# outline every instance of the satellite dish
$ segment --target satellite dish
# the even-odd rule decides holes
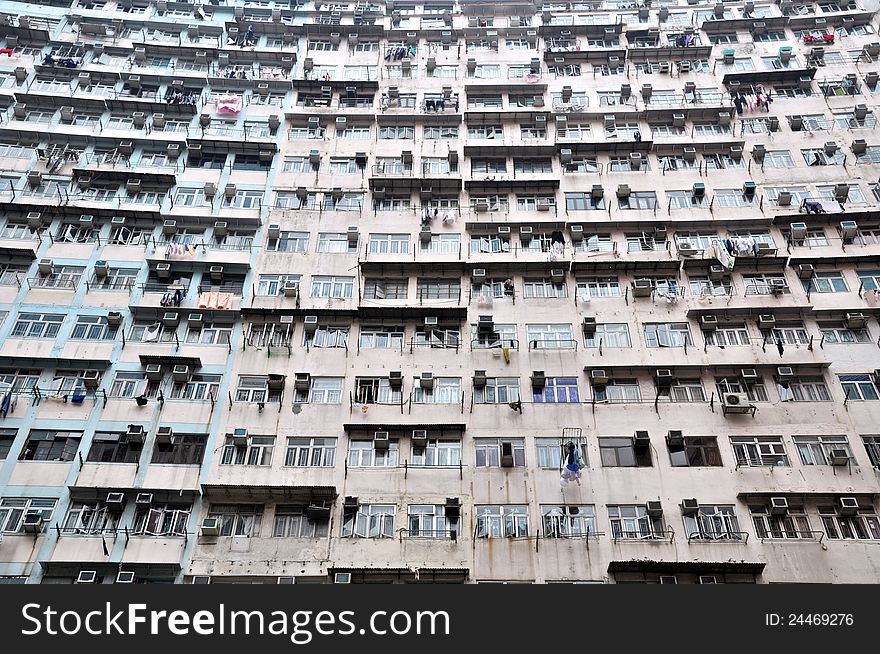
[[[292,405],[292,409],[293,413],[298,415],[302,410],[302,405],[299,403],[295,403]]]

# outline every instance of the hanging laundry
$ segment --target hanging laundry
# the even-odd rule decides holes
[[[77,389],[72,392],[71,402],[74,404],[82,404],[86,397],[86,392],[81,389]]]
[[[563,488],[573,481],[580,486],[581,484],[580,480],[582,475],[581,471],[584,466],[581,458],[574,443],[570,441],[566,446],[565,465],[562,471],[560,480],[560,484]]]
[[[790,402],[795,400],[794,395],[788,384],[777,384],[778,393],[779,393],[781,402]]]
[[[510,364],[511,359],[510,356],[510,348],[506,346],[502,346],[502,353],[505,360],[506,364]]]
[[[583,302],[591,302],[591,293],[589,287],[586,285],[578,287],[577,292],[578,299]]]
[[[715,249],[716,258],[723,267],[727,270],[734,270],[735,258],[728,250],[725,246],[721,245]]]
[[[195,248],[191,243],[188,247],[188,253],[190,257],[195,257],[196,255],[196,250]]]
[[[777,344],[777,349],[781,358],[784,354],[784,346],[782,340],[783,339],[777,339],[776,346]]]
[[[144,334],[142,338],[143,342],[158,342],[159,337],[161,329],[161,323],[155,323],[150,325],[145,329]]]
[[[11,388],[10,389],[3,398],[2,402],[0,402],[0,417],[6,418],[11,409],[12,400],[13,392]]]

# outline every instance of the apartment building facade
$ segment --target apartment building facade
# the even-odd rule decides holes
[[[880,137],[876,136],[880,47],[875,2],[483,2],[184,2],[127,0],[26,3],[3,0],[0,11],[0,583],[876,583],[880,566]]]

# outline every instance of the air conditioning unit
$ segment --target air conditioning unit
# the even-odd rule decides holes
[[[375,431],[373,438],[373,445],[375,449],[388,449],[390,440],[388,431]]]
[[[597,322],[595,316],[584,316],[582,323],[582,328],[585,335],[592,335],[596,333],[597,327]]]
[[[116,578],[116,584],[135,584],[135,573],[131,571],[118,571]]]
[[[96,260],[94,267],[94,271],[97,278],[102,279],[107,277],[108,273],[108,265],[106,260]]]
[[[841,221],[839,225],[839,231],[842,237],[842,238],[849,239],[853,238],[857,235],[858,231],[858,224],[854,221]]]
[[[489,334],[494,332],[494,321],[492,315],[480,315],[478,321],[478,333],[483,334]]]
[[[854,497],[839,497],[838,512],[841,515],[849,516],[858,515],[859,507],[858,499]]]
[[[555,268],[550,270],[550,276],[553,281],[559,282],[565,279],[565,270],[561,268]]]
[[[163,235],[172,235],[176,234],[177,230],[177,224],[176,220],[164,220],[163,225]]]
[[[760,314],[757,321],[759,329],[765,330],[774,328],[776,323],[776,317],[771,314]]]
[[[501,460],[500,462],[502,467],[513,467],[514,465],[513,443],[509,441],[501,441]]]
[[[162,322],[165,327],[176,327],[179,323],[179,312],[165,312],[162,318]]]
[[[636,452],[646,452],[650,446],[650,439],[648,431],[635,431],[633,442],[633,447]]]
[[[779,516],[788,514],[789,509],[789,505],[786,497],[771,497],[769,506],[770,514]]]
[[[434,385],[434,377],[432,372],[424,372],[420,374],[419,383],[421,388],[427,390],[433,389]]]
[[[670,369],[658,369],[655,374],[655,378],[657,383],[658,388],[669,388],[674,380],[674,375]]]
[[[97,575],[96,571],[88,570],[81,570],[78,574],[75,584],[93,584],[97,583]]]
[[[755,382],[760,379],[759,375],[756,369],[742,369],[740,372],[740,377],[743,381],[748,382]]]
[[[544,388],[546,384],[546,377],[544,371],[540,370],[532,371],[531,378],[531,384],[533,388]]]
[[[720,281],[724,279],[728,274],[728,269],[720,265],[711,265],[709,268],[709,276],[711,280],[716,281]]]
[[[486,268],[474,268],[472,271],[472,280],[476,282],[484,281],[487,277]]]
[[[698,500],[694,498],[688,499],[683,499],[680,506],[681,508],[682,515],[689,516],[696,515],[699,511],[699,504]]]
[[[411,435],[413,445],[424,445],[427,441],[428,437],[427,434],[427,430],[423,429],[412,430],[412,437]]]
[[[636,279],[632,285],[634,297],[650,297],[653,290],[653,285],[650,279]]]
[[[124,508],[125,501],[124,497],[124,493],[118,492],[111,492],[106,495],[105,504],[108,510],[116,513],[121,512]]]
[[[318,323],[318,316],[314,315],[307,315],[303,317],[303,322],[304,330],[308,333],[313,333],[317,331]]]
[[[425,243],[430,243],[433,237],[430,227],[426,226],[421,228],[419,236],[420,236],[420,242]]]
[[[700,326],[703,331],[713,331],[717,329],[718,325],[718,321],[715,315],[708,314],[700,316]]]
[[[810,279],[814,276],[815,272],[815,267],[811,264],[799,264],[797,272],[800,279]]]
[[[434,316],[426,316],[424,319],[424,326],[428,327],[431,326],[436,326],[440,323],[438,317]]]
[[[152,505],[153,501],[153,493],[138,493],[135,500],[135,504],[139,506],[147,506]]]
[[[156,439],[157,443],[164,444],[168,444],[172,443],[173,437],[173,428],[169,426],[161,426],[157,428],[156,435]]]
[[[334,584],[351,584],[351,573],[334,573]]]
[[[602,386],[607,384],[609,380],[606,370],[602,369],[594,369],[590,371],[590,381],[593,386]]]
[[[793,367],[784,366],[777,368],[777,378],[782,379],[792,379],[795,375]]]
[[[238,447],[242,447],[247,446],[248,442],[248,428],[239,427],[233,429],[231,436],[231,441],[234,446]]]
[[[81,379],[84,385],[88,389],[95,389],[98,387],[100,380],[100,372],[97,370],[87,370],[82,374]]]
[[[282,292],[285,297],[298,297],[299,293],[299,283],[297,282],[286,281],[283,286]]]
[[[204,323],[203,317],[204,318],[203,314],[199,313],[189,313],[187,319],[187,323],[189,328],[195,330],[200,330]]]
[[[486,370],[475,370],[473,377],[472,378],[474,388],[482,388],[486,386],[487,381]]]
[[[310,373],[295,373],[294,382],[295,390],[300,391],[308,391],[310,387],[311,382],[311,378]]]
[[[390,371],[388,379],[389,383],[389,387],[393,389],[401,389],[403,385],[403,377],[401,371]]]
[[[274,390],[278,391],[283,390],[285,385],[286,379],[286,375],[282,374],[274,373],[269,373],[268,375],[267,386],[269,390]]]
[[[129,424],[125,435],[129,444],[141,444],[144,442],[146,435],[145,429],[143,425],[135,424]]]
[[[684,441],[683,432],[678,430],[670,430],[667,435],[667,445],[671,447],[679,447],[683,446]]]
[[[42,529],[44,521],[42,514],[36,511],[28,511],[23,518],[22,528],[25,533],[39,533]]]
[[[38,266],[39,273],[42,275],[49,275],[53,274],[54,270],[54,264],[52,259],[40,259]]]
[[[223,266],[216,265],[218,266],[209,266],[209,274],[213,282],[214,281],[221,281],[223,276]]]
[[[677,250],[680,255],[685,256],[693,256],[699,252],[698,248],[692,243],[688,241],[682,241],[677,244]]]
[[[722,396],[722,404],[727,407],[745,407],[750,405],[747,393],[724,393]]]
[[[203,536],[212,537],[219,536],[220,532],[219,518],[204,518],[202,522],[200,531]]]
[[[806,238],[807,232],[807,224],[802,222],[790,223],[790,235],[792,240],[802,240]]]
[[[862,313],[851,312],[845,314],[845,324],[848,329],[863,329],[867,323],[867,316]]]
[[[648,516],[652,518],[660,518],[663,516],[662,503],[659,501],[653,500],[655,501],[646,501],[646,508]]]
[[[833,466],[845,466],[849,464],[850,460],[850,456],[846,449],[842,448],[832,449],[829,454],[830,464]]]
[[[162,366],[159,364],[148,364],[145,368],[145,375],[148,380],[153,381],[161,381],[163,375],[162,372]]]
[[[42,214],[39,212],[29,212],[26,218],[28,227],[34,230],[42,228]]]
[[[854,139],[851,144],[851,149],[854,154],[858,155],[865,154],[867,147],[867,143],[865,139]]]

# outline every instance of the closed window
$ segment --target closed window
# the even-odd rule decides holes
[[[652,467],[650,447],[645,448],[637,447],[635,440],[631,437],[600,437],[599,444],[601,460],[604,467]]]
[[[20,461],[57,461],[64,462],[73,460],[79,447],[83,432],[74,432],[43,430],[32,430],[30,433],[19,457]]]
[[[529,536],[528,506],[500,505],[479,505],[475,507],[477,521],[475,537],[480,538],[523,538]]]
[[[245,504],[212,504],[208,513],[208,518],[212,518],[218,521],[220,536],[256,537],[260,535],[260,531],[263,511],[263,505]]]
[[[293,437],[288,439],[284,465],[294,467],[331,467],[335,464],[337,442],[337,438],[313,438]]]
[[[662,517],[649,517],[646,505],[608,505],[608,513],[613,539],[618,540],[623,539],[648,540],[662,538],[666,535],[665,526]]]
[[[316,519],[309,516],[306,506],[298,505],[277,505],[275,509],[275,519],[272,536],[278,538],[316,538],[327,537],[329,530],[329,519]]]
[[[275,436],[249,436],[245,445],[236,445],[233,441],[232,437],[228,437],[222,451],[221,464],[226,465],[242,465],[265,466],[271,465],[275,442]]]
[[[203,434],[175,434],[169,443],[156,443],[150,463],[172,465],[201,465],[207,440],[207,436]]]

